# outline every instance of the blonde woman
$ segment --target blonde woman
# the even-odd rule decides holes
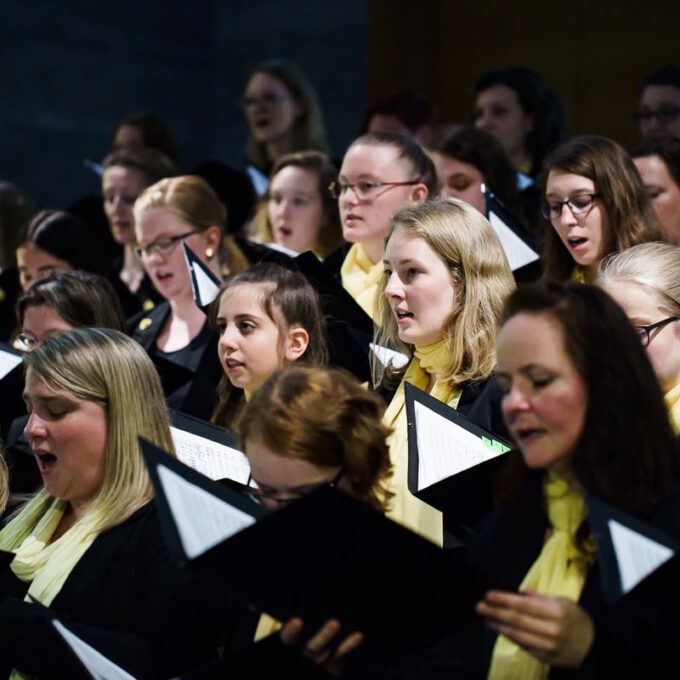
[[[0,657],[0,673],[14,677],[35,676],[70,677],[69,655],[50,630],[50,610],[137,677],[148,677],[152,671],[167,677],[179,674],[186,663],[209,659],[210,634],[188,629],[197,623],[179,603],[191,582],[168,560],[146,469],[139,452],[139,435],[168,451],[174,451],[159,378],[143,348],[117,330],[81,329],[57,335],[24,357],[27,368],[25,396],[30,416],[25,430],[43,480],[44,487],[0,533],[0,549],[17,555],[0,579],[0,618],[4,639]],[[204,612],[199,596],[191,604]]]
[[[638,245],[608,258],[602,263],[597,282],[624,309],[637,331],[661,385],[675,432],[680,434],[680,250],[677,246],[661,243],[648,243]]]
[[[378,380],[400,385],[385,414],[386,424],[394,429],[390,447],[393,467],[392,490],[395,495],[389,515],[437,543],[442,541],[441,514],[411,495],[407,488],[407,428],[403,384],[410,382],[439,400],[458,409],[489,429],[504,432],[498,404],[493,400],[494,384],[485,385],[495,368],[494,335],[505,299],[514,287],[514,281],[499,240],[487,220],[474,208],[457,199],[438,199],[398,212],[392,220],[384,256],[384,274],[379,284],[376,310],[377,344],[393,346],[411,358],[408,367],[398,370],[389,367],[376,376]]]

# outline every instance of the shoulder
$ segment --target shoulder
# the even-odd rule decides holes
[[[502,437],[509,437],[502,415],[501,405],[503,393],[494,375],[484,379],[470,381],[464,385],[458,405],[458,410],[476,424]]]
[[[149,311],[143,311],[126,320],[126,325],[128,333],[135,339],[139,340],[143,338],[154,337],[159,333],[163,323],[170,312],[170,308],[168,302],[163,302]]]

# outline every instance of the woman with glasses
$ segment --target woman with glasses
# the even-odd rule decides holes
[[[638,245],[605,259],[601,266],[597,282],[624,310],[635,326],[660,383],[675,431],[680,432],[680,248],[662,243],[648,243]]]
[[[198,176],[182,176],[162,180],[146,189],[135,203],[134,212],[137,252],[152,282],[165,301],[150,312],[134,318],[129,323],[133,337],[146,348],[160,373],[169,407],[208,420],[213,410],[216,389],[221,373],[216,349],[217,337],[207,322],[207,317],[194,301],[190,278],[182,248],[183,242],[201,259],[217,278],[222,279],[228,272],[244,267],[244,260],[234,245],[223,237],[226,224],[226,211],[209,185]]]
[[[384,240],[388,233],[390,218],[402,208],[419,204],[437,193],[437,176],[433,163],[416,142],[401,134],[376,132],[367,134],[354,141],[344,156],[338,180],[332,186],[333,195],[338,198],[344,240],[353,244],[346,256],[341,269],[342,284],[369,316],[373,317],[378,285],[383,273]]]
[[[599,264],[605,255],[628,248],[638,243],[661,239],[661,229],[639,175],[631,159],[619,145],[607,138],[595,136],[579,136],[571,139],[554,150],[546,159],[544,165],[544,201],[541,211],[552,227],[546,230],[544,245],[544,277],[551,281],[564,281],[570,278],[579,281],[593,281]]]
[[[664,232],[665,240],[676,245],[680,245],[680,140],[671,136],[660,139],[651,138],[643,142],[629,152],[641,176],[644,185],[648,193],[655,212]]]
[[[342,237],[337,202],[331,195],[329,186],[337,176],[337,169],[324,154],[316,151],[303,151],[282,156],[274,165],[266,194],[262,199],[250,227],[253,239],[265,243],[275,243],[297,253],[311,250],[320,257],[325,257],[341,245]]]
[[[247,147],[248,166],[247,170],[257,194],[261,196],[265,193],[273,163],[285,154],[307,150],[328,151],[321,109],[314,89],[307,77],[295,64],[284,60],[271,60],[260,64],[252,70],[241,101],[241,105],[251,134]]]

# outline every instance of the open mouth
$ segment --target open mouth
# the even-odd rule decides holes
[[[571,248],[578,248],[585,245],[588,240],[586,237],[571,237],[567,239]]]
[[[395,309],[395,313],[396,315],[398,320],[409,318],[413,318],[413,313],[404,311],[396,310]]]
[[[163,282],[168,280],[172,278],[173,274],[169,272],[156,272],[156,277],[158,281]]]
[[[269,125],[270,121],[268,118],[257,118],[259,119],[255,119],[254,124],[256,128],[265,128]]]
[[[515,439],[518,441],[525,441],[537,435],[543,434],[544,430],[537,428],[521,428],[516,430],[515,431]]]
[[[49,470],[54,466],[57,461],[57,457],[50,453],[34,452],[39,468],[41,472],[45,472]]]
[[[225,361],[225,365],[228,370],[234,370],[244,366],[245,365],[244,363],[229,359],[228,359],[226,360]]]
[[[290,228],[284,227],[278,227],[277,231],[278,231],[279,235],[285,238],[286,238],[292,235],[292,231]]]

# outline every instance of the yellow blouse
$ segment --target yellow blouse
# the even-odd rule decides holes
[[[665,394],[664,398],[674,432],[680,435],[680,384],[678,384]]]
[[[382,262],[373,263],[368,256],[362,244],[356,243],[349,250],[341,268],[341,277],[343,286],[372,319],[374,312],[374,304],[379,281],[384,271],[384,266]]]

